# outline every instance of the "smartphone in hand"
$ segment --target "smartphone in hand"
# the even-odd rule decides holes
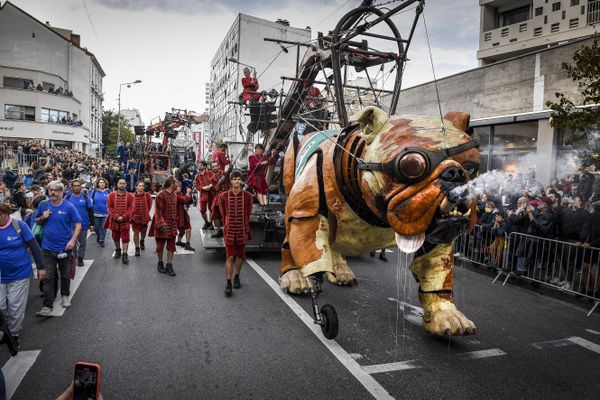
[[[100,366],[101,365],[83,362],[78,362],[75,366],[73,396],[73,400],[95,400],[99,399],[100,373]]]

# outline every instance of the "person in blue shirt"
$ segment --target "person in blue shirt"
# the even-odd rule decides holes
[[[7,315],[8,327],[18,347],[20,346],[18,337],[23,324],[32,273],[32,261],[28,249],[29,248],[39,271],[44,271],[44,261],[41,250],[32,232],[26,224],[22,221],[13,220],[10,215],[11,207],[3,202],[0,206],[0,261],[0,273],[1,277],[0,290],[0,310]],[[0,342],[6,340],[2,338]]]
[[[88,195],[82,192],[82,182],[78,180],[74,180],[71,184],[71,189],[72,193],[66,196],[65,200],[69,201],[74,205],[78,212],[81,219],[81,223],[82,227],[78,237],[78,266],[84,266],[84,259],[86,251],[86,245],[88,229],[94,232],[94,226],[89,224],[94,219],[92,202],[88,196]]]
[[[53,181],[48,184],[48,195],[49,199],[41,203],[36,212],[35,217],[36,224],[44,224],[42,244],[42,251],[44,259],[45,273],[40,275],[40,279],[46,280],[43,286],[44,295],[43,307],[35,316],[48,317],[52,316],[54,297],[54,279],[57,265],[60,274],[61,306],[66,308],[71,306],[70,297],[70,282],[69,259],[70,253],[74,251],[81,228],[81,219],[77,210],[69,201],[63,201],[64,185],[59,181]]]
[[[94,225],[96,233],[96,242],[102,247],[104,247],[106,234],[105,224],[108,217],[107,199],[110,192],[108,188],[108,181],[103,178],[98,178],[94,189],[90,192],[90,196],[93,206]]]

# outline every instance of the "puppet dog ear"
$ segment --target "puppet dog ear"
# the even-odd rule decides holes
[[[464,112],[460,112],[450,111],[444,115],[443,119],[452,122],[454,126],[458,129],[462,130],[464,132],[468,132],[469,128],[470,118],[470,114]]]
[[[364,109],[355,114],[351,119],[359,124],[360,128],[364,134],[364,138],[368,145],[371,144],[374,139],[381,131],[389,119],[389,115],[384,111],[376,107],[371,106]]]

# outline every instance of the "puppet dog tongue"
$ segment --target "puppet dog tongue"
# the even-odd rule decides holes
[[[423,244],[425,240],[425,234],[423,233],[413,236],[406,236],[395,233],[395,237],[399,250],[405,253],[411,254],[416,252]]]

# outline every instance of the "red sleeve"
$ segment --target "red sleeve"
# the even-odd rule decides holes
[[[248,169],[251,175],[252,175],[256,168],[258,164],[258,159],[255,155],[251,155],[250,157],[249,155],[249,167]]]
[[[226,165],[230,163],[230,161],[228,160],[223,152],[222,152],[217,156],[219,156],[219,160],[222,165]]]
[[[148,193],[146,191],[146,197],[147,207],[148,213],[149,213],[152,206],[152,196]]]
[[[191,197],[187,195],[184,195],[180,193],[177,193],[177,203],[184,204],[186,204],[190,202],[191,201]]]
[[[114,203],[114,193],[116,192],[111,192],[108,197],[107,200],[107,208],[110,215],[113,219],[117,217],[115,216]]]
[[[218,200],[219,204],[219,210],[222,216],[222,220],[224,224],[226,220],[227,201],[226,203],[226,192],[222,192],[224,193],[219,194]]]
[[[163,226],[167,225],[163,215],[163,213],[165,206],[164,202],[164,198],[159,194],[156,198],[156,204],[155,211],[154,215],[156,228],[159,229]]]
[[[196,175],[194,182],[194,186],[196,189],[197,190],[201,190],[202,188],[202,187],[200,179],[200,174]]]
[[[134,195],[130,193],[128,193],[126,202],[128,206],[127,207],[125,218],[127,221],[131,220],[132,216],[133,216],[135,207],[134,200]]]

